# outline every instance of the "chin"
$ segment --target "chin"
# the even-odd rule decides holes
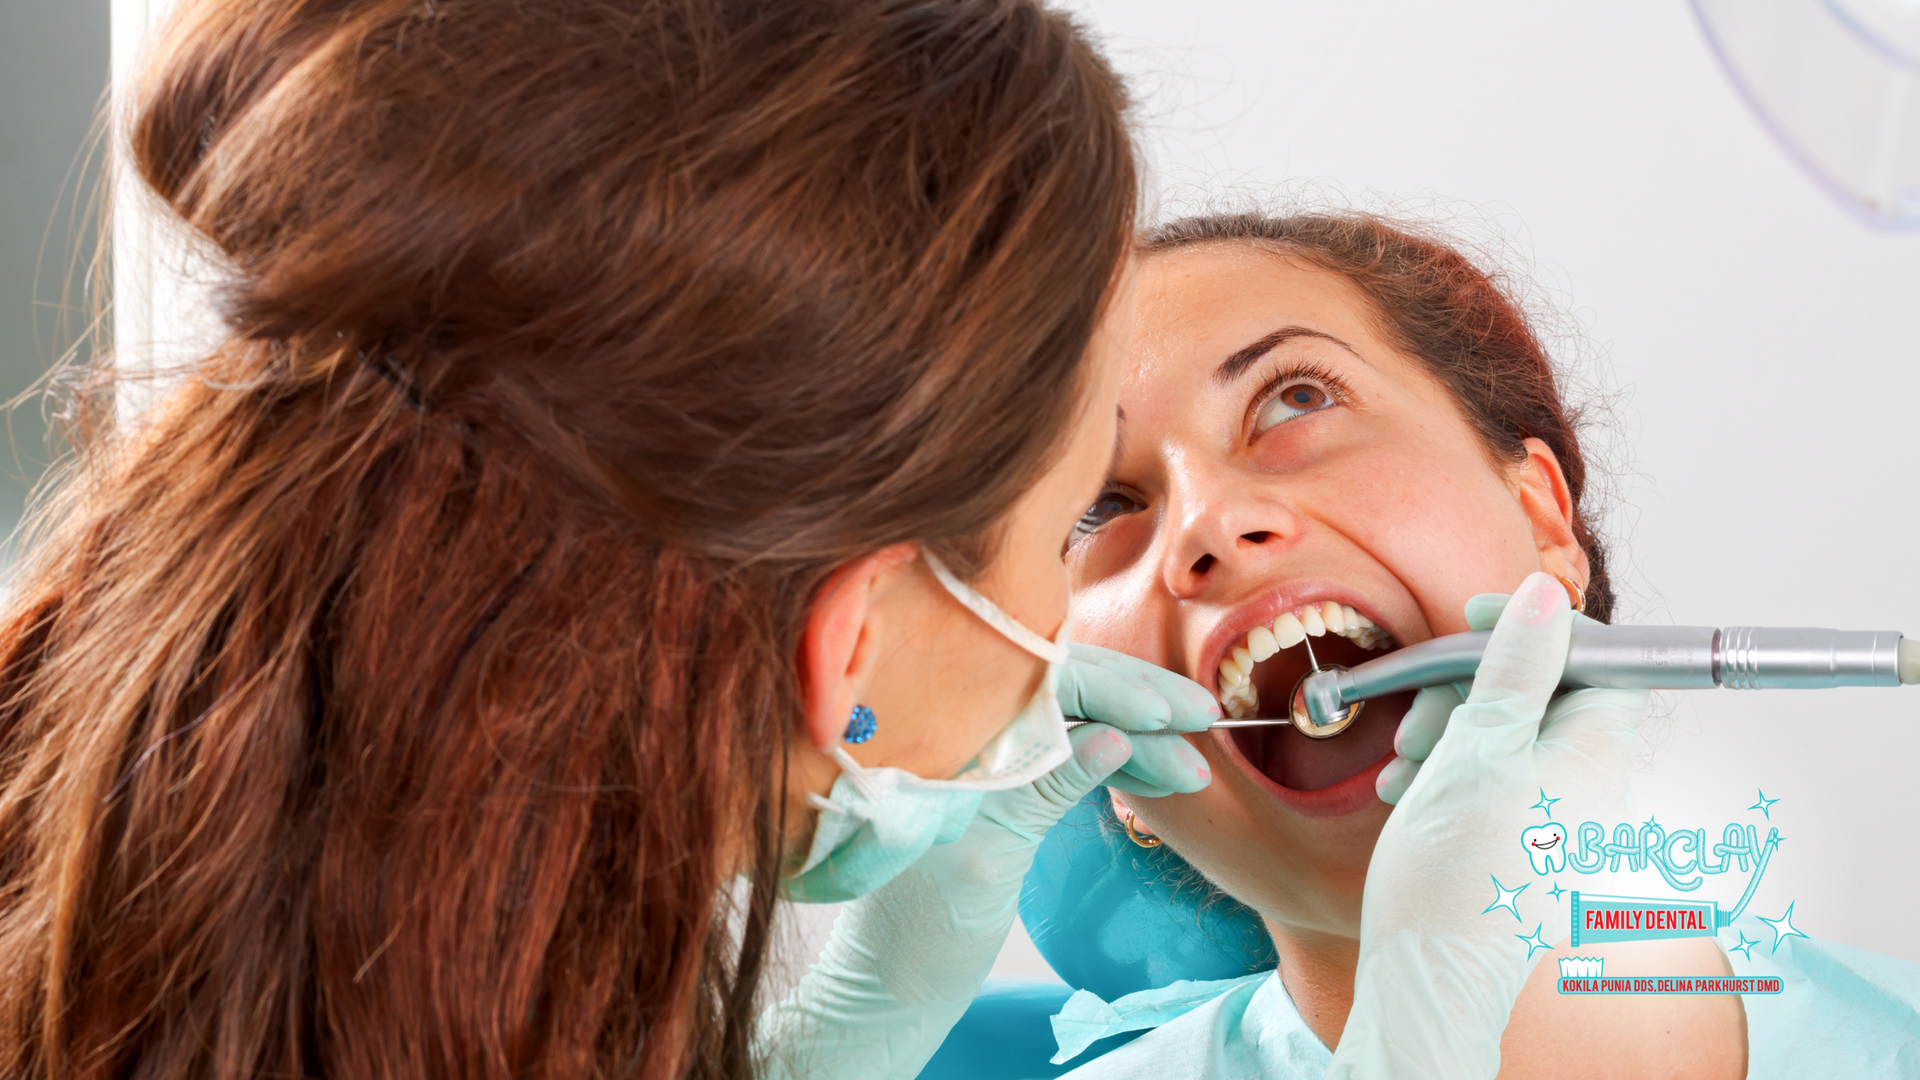
[[[1361,897],[1372,850],[1392,808],[1375,797],[1372,783],[1379,770],[1370,766],[1337,783],[1328,794],[1286,790],[1248,762],[1227,731],[1187,736],[1209,760],[1215,781],[1202,792],[1156,799],[1123,797],[1144,826],[1160,836],[1216,886],[1276,924],[1344,936],[1358,936]]]
[[[1265,764],[1295,748],[1291,741],[1313,742],[1292,729],[1270,728],[1216,732],[1204,737],[1214,745],[1207,752],[1220,796],[1234,803],[1233,816],[1244,821],[1249,841],[1262,846],[1283,845],[1296,868],[1310,876],[1350,881],[1357,893],[1380,832],[1393,808],[1378,798],[1373,781],[1391,758],[1391,753],[1322,788],[1306,789],[1284,785],[1248,758],[1245,744],[1251,742],[1256,752],[1266,751]],[[1265,738],[1246,739],[1248,733]]]

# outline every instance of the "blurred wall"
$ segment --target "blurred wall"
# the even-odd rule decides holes
[[[83,261],[92,254],[91,205],[86,200],[82,156],[94,110],[109,80],[108,0],[5,0],[0,5],[0,400],[9,400],[28,388],[85,328],[86,302],[75,287],[69,319],[60,310],[70,260],[77,251]],[[18,521],[28,491],[47,459],[39,402],[29,401],[11,413],[9,440],[0,443],[0,534],[10,534]]]

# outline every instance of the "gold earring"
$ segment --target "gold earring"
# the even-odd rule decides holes
[[[1556,579],[1561,583],[1568,595],[1570,603],[1575,611],[1584,614],[1585,606],[1584,592],[1578,584],[1564,576],[1555,575]]]
[[[1162,839],[1153,834],[1140,830],[1137,826],[1134,815],[1129,809],[1121,812],[1122,822],[1130,840],[1139,847],[1150,849],[1160,846],[1164,843]]]

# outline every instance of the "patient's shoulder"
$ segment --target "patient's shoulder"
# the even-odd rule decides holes
[[[1648,1077],[1731,1080],[1746,1076],[1747,1043],[1744,1008],[1737,994],[1570,995],[1558,993],[1558,957],[1576,954],[1564,949],[1543,955],[1515,1005],[1502,1042],[1500,1080],[1563,1077],[1576,1067],[1582,1077]],[[1577,949],[1578,956],[1603,958],[1607,976],[1708,976],[1732,974],[1727,958],[1711,938],[1618,943]]]

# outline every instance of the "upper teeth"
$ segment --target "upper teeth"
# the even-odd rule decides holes
[[[1244,641],[1231,649],[1219,666],[1219,697],[1228,715],[1239,720],[1254,716],[1258,708],[1258,696],[1250,677],[1254,665],[1299,644],[1307,637],[1335,633],[1369,649],[1383,648],[1390,640],[1389,636],[1355,608],[1330,600],[1281,614],[1271,625],[1257,625],[1248,631]]]

